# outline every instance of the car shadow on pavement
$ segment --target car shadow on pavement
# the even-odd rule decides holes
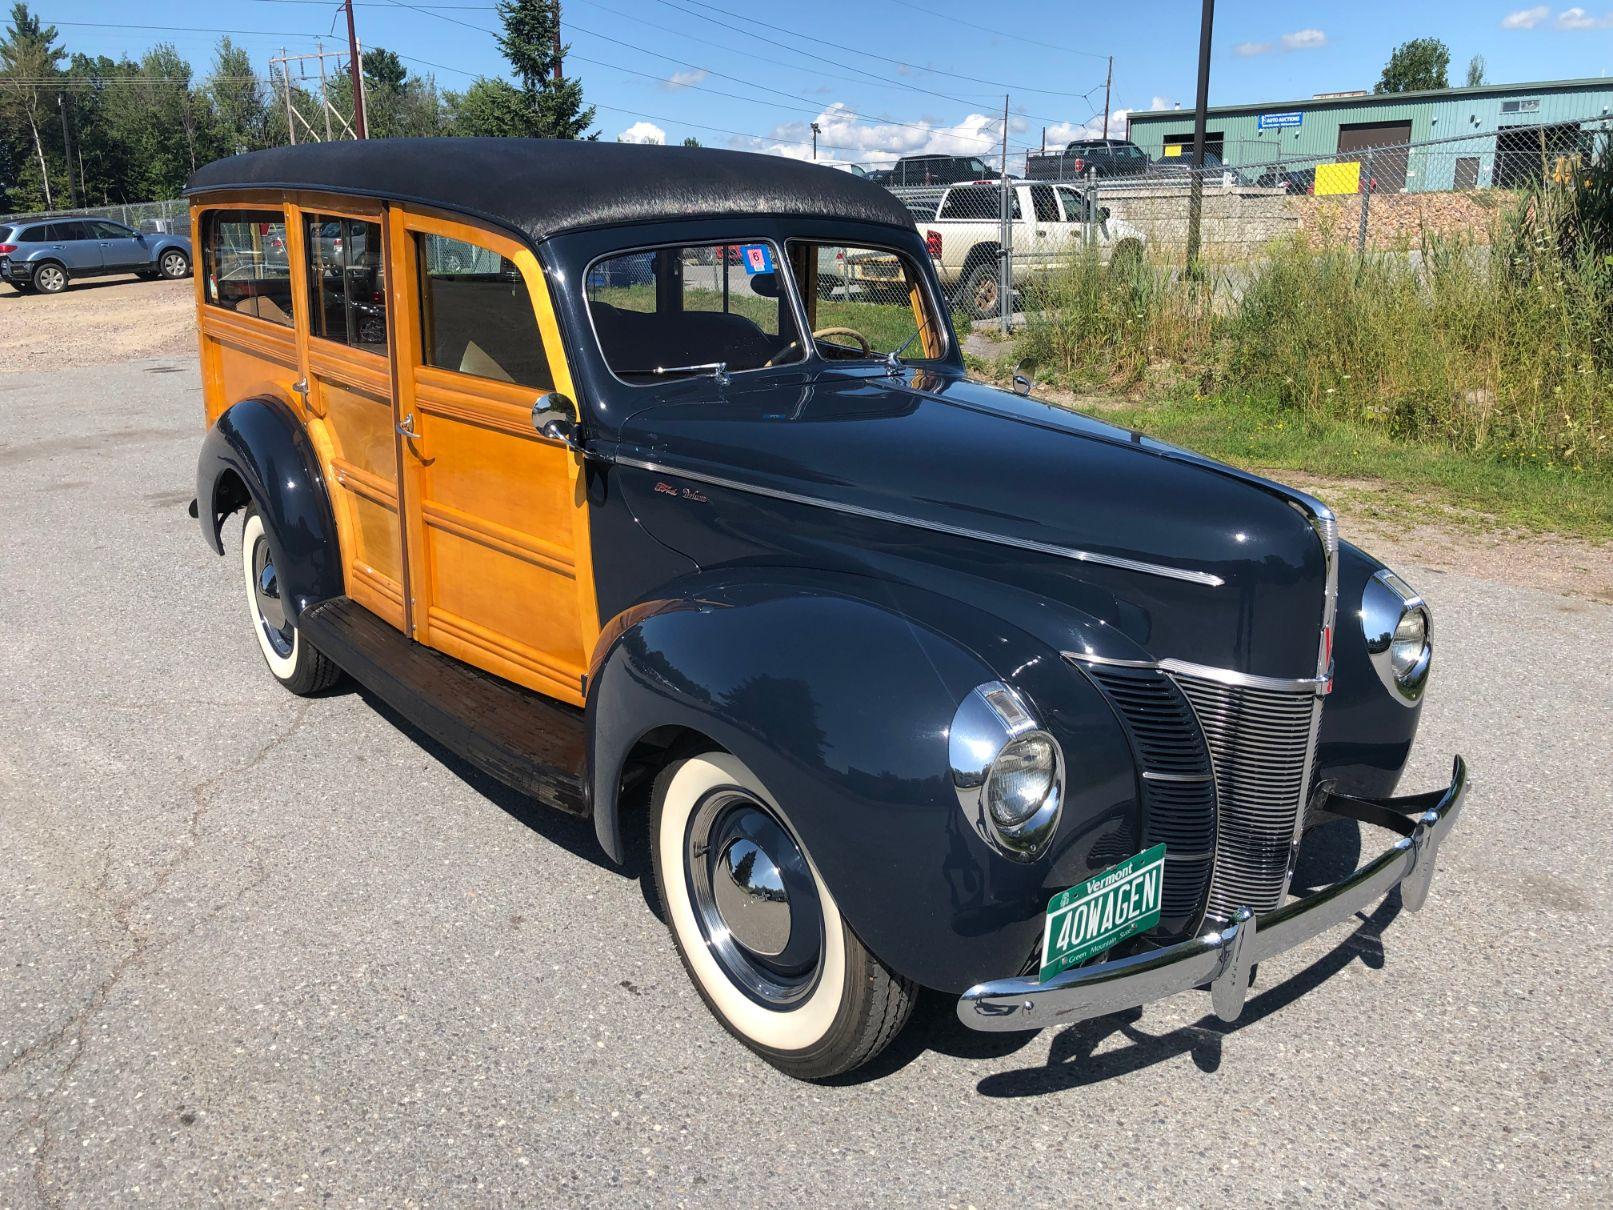
[[[1237,1021],[1228,1023],[1209,1013],[1191,1025],[1156,1035],[1138,1027],[1144,1011],[1140,1008],[1072,1025],[1054,1036],[1046,1065],[987,1076],[976,1086],[983,1096],[1006,1098],[1041,1095],[1097,1084],[1186,1054],[1202,1072],[1212,1073],[1221,1065],[1223,1039],[1274,1015],[1359,960],[1371,969],[1381,969],[1385,962],[1382,932],[1403,910],[1398,887],[1371,914],[1357,914],[1357,929],[1316,961],[1283,982],[1250,997]],[[1344,878],[1360,864],[1361,828],[1354,821],[1336,820],[1320,826],[1307,837],[1296,866],[1293,890],[1302,895]],[[1100,1047],[1117,1036],[1131,1043],[1096,1053]]]
[[[592,822],[541,804],[533,798],[503,784],[453,752],[411,722],[366,688],[357,687],[358,696],[379,715],[479,795],[487,799],[517,822],[569,853],[613,873],[634,877],[636,872],[613,863],[600,847]]]

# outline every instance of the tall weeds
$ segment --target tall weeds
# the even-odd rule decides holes
[[[1178,367],[1200,393],[1250,402],[1320,421],[1346,421],[1507,461],[1613,472],[1613,155],[1604,151],[1569,183],[1544,185],[1499,218],[1489,244],[1426,237],[1419,246],[1360,255],[1350,248],[1310,245],[1298,239],[1274,245],[1264,260],[1193,282],[1169,265],[1142,260],[1107,268],[1088,258],[1062,272],[1044,286],[1047,310],[1023,335],[1020,348],[1065,379],[1135,388],[1166,364]]]

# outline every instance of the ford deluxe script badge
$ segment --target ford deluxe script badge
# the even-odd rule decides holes
[[[1040,977],[1042,982],[1157,924],[1161,914],[1165,844],[1159,844],[1132,857],[1082,883],[1054,895],[1046,911]]]

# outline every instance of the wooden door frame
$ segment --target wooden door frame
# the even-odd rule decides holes
[[[393,357],[396,415],[418,415],[426,408],[417,397],[421,383],[440,397],[463,389],[463,375],[425,364],[420,309],[420,280],[414,240],[415,235],[436,235],[470,243],[510,260],[521,274],[553,379],[552,389],[575,400],[575,388],[545,272],[531,248],[502,231],[459,215],[404,203],[387,204],[389,314],[393,315]],[[568,568],[575,584],[580,650],[590,653],[600,632],[592,562],[585,474],[580,453],[566,459],[572,514],[572,544],[527,552]],[[400,514],[404,520],[405,564],[410,570],[409,633],[422,642],[431,643],[429,578],[431,574],[423,524],[411,523],[407,501],[424,502],[424,462],[411,451],[407,439],[400,436]],[[484,411],[474,419],[476,424],[528,440],[550,442],[533,431],[530,416],[538,389],[476,377],[475,390]],[[581,681],[567,691],[557,683],[542,690],[574,705],[582,705],[585,687]],[[432,403],[429,408],[450,419],[465,419],[448,403]]]

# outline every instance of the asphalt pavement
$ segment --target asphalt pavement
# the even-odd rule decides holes
[[[683,973],[639,872],[611,867],[585,825],[550,814],[493,785],[356,691],[303,702],[271,682],[246,624],[238,560],[212,556],[187,513],[202,422],[198,373],[188,358],[0,378],[0,1206],[405,1205],[615,1202],[710,1205],[1295,1204],[1607,1205],[1613,1198],[1612,698],[1613,606],[1403,565],[1436,610],[1437,665],[1406,790],[1444,785],[1452,752],[1468,756],[1476,785],[1421,913],[1402,912],[1398,900],[1263,967],[1242,1020],[1223,1026],[1200,994],[1048,1034],[982,1036],[962,1029],[946,997],[925,997],[910,1028],[877,1065],[831,1087],[794,1083],[749,1055],[710,1018]],[[1331,878],[1386,841],[1334,824],[1307,849],[1300,878]]]

